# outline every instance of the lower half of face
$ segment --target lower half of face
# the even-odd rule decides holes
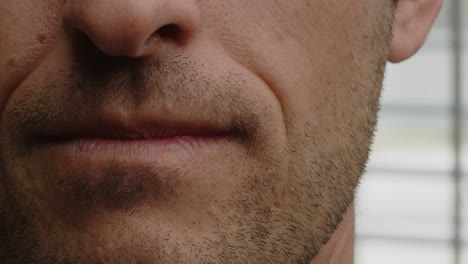
[[[89,69],[98,69],[96,59],[72,61],[74,51],[60,41],[42,62],[16,89],[3,108],[0,130],[0,263],[308,263],[334,231],[354,196],[354,191],[366,162],[374,125],[388,44],[390,18],[382,20],[382,4],[369,4],[375,1],[353,1],[360,4],[341,4],[333,1],[295,1],[293,5],[275,3],[287,12],[279,12],[265,1],[253,1],[248,9],[241,9],[232,2],[231,15],[213,20],[210,34],[200,34],[185,56],[161,58],[157,63],[136,63],[112,59],[118,67],[111,63],[99,75]],[[245,27],[245,32],[235,32],[235,26],[247,23],[250,18],[252,24],[275,28]],[[215,13],[214,7],[207,5],[205,14]],[[342,22],[336,18],[348,11]],[[258,10],[258,17],[247,13]],[[230,29],[233,39],[226,39]]]

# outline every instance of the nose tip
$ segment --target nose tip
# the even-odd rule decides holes
[[[65,30],[70,33],[77,32],[85,34],[94,44],[101,51],[111,56],[143,57],[157,54],[168,44],[182,45],[187,43],[197,30],[200,23],[199,11],[195,0],[78,0],[69,0],[65,6],[63,18]]]

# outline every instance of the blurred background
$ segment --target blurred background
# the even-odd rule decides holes
[[[412,264],[416,263],[433,264],[468,264],[468,0],[445,0],[444,6],[433,30],[422,50],[415,56],[404,63],[388,66],[382,101],[379,123],[367,172],[361,183],[356,203],[357,231],[355,258],[357,264]]]

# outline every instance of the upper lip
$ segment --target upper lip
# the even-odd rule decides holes
[[[147,118],[135,116],[124,118],[116,116],[100,116],[98,115],[90,119],[59,122],[62,124],[50,127],[41,133],[40,138],[48,140],[67,140],[79,138],[97,138],[121,140],[135,140],[163,138],[182,136],[194,136],[205,137],[224,136],[228,134],[228,130],[209,122],[198,120],[171,117],[159,118]]]

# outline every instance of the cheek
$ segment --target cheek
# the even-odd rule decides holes
[[[21,81],[25,79],[40,62],[45,55],[50,51],[57,37],[61,33],[60,18],[62,1],[53,1],[49,0],[39,1],[25,1],[3,0],[0,9],[0,25],[2,25],[0,31],[0,108],[2,112],[6,102]]]
[[[385,26],[385,5],[376,1],[364,0],[341,1],[337,0],[317,0],[313,1],[274,2],[256,1],[246,4],[246,8],[238,7],[236,13],[226,17],[226,21],[215,25],[227,25],[220,38],[233,57],[261,77],[272,91],[281,105],[287,130],[290,145],[301,146],[296,140],[303,140],[305,131],[319,140],[321,145],[312,150],[311,156],[325,154],[316,152],[344,152],[353,160],[364,160],[372,131],[383,72],[381,70],[385,63],[386,43],[384,37],[390,34],[388,29],[381,31]],[[359,154],[360,158],[352,158],[353,151]],[[237,25],[236,31],[228,25]],[[310,140],[306,145],[311,146]]]
[[[355,59],[359,56],[356,46],[357,42],[362,42],[365,29],[362,25],[366,24],[363,12],[370,8],[365,5],[376,6],[368,3],[368,0],[352,0],[348,1],[328,0],[293,0],[288,2],[276,1],[240,1],[227,4],[232,12],[217,18],[217,23],[207,23],[215,25],[218,39],[234,59],[261,77],[269,86],[286,112],[310,112],[308,108],[312,105],[323,104],[320,100],[324,100],[328,97],[336,96],[337,92],[329,88],[331,82],[342,81],[346,78],[337,74],[353,76],[351,71],[357,67]],[[346,90],[339,95],[348,95]],[[341,19],[330,19],[336,17]]]

